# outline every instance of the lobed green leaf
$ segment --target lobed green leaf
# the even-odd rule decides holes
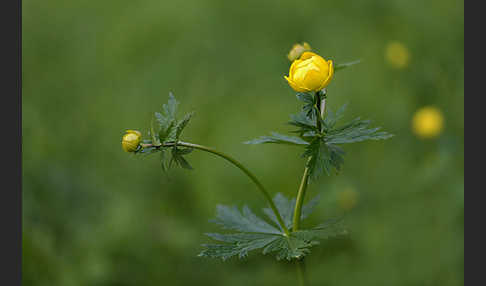
[[[240,232],[223,234],[219,233],[209,233],[205,234],[219,243],[209,244],[204,244],[205,249],[198,255],[202,257],[220,258],[224,260],[234,256],[241,258],[246,257],[250,251],[254,250],[261,249],[263,254],[274,254],[277,260],[287,259],[285,260],[299,259],[310,253],[310,248],[315,245],[319,244],[319,240],[345,233],[342,228],[334,221],[330,221],[311,229],[292,232],[288,236],[284,234],[283,230],[279,230],[262,219],[258,217],[246,206],[240,212],[237,207],[220,206],[217,207],[217,218],[212,221],[223,227],[223,229],[239,231]],[[292,223],[293,211],[295,204],[295,198],[289,199],[279,193],[273,199],[273,200],[287,227],[291,229]],[[310,214],[320,198],[316,197],[304,206],[302,210],[302,220]],[[278,222],[274,215],[269,208],[265,208],[264,212],[272,221],[278,225]]]
[[[292,136],[283,135],[272,131],[271,136],[262,136],[258,138],[248,141],[244,142],[244,144],[257,144],[274,143],[279,144],[298,145],[306,145],[309,143],[298,137]]]

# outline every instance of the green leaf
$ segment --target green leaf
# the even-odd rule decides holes
[[[273,201],[285,224],[288,229],[292,228],[293,224],[294,206],[295,208],[296,198],[289,199],[280,193],[278,193],[274,196]],[[303,205],[302,209],[301,220],[302,220],[308,217],[318,203],[320,198],[319,196],[316,196],[306,204]],[[271,208],[264,208],[263,211],[274,223],[280,227],[279,223],[274,213]],[[283,231],[283,229],[280,230]]]
[[[315,98],[313,94],[309,93],[302,93],[300,92],[296,94],[296,97],[301,101],[307,104],[315,104]]]
[[[164,149],[161,149],[160,152],[160,161],[162,170],[164,173],[168,171],[168,166],[166,152]]]
[[[217,218],[211,221],[223,227],[223,229],[234,230],[244,232],[266,233],[269,234],[280,234],[280,231],[278,229],[259,218],[247,207],[249,206],[244,206],[242,212],[239,211],[236,206],[230,207],[222,205],[217,205]]]
[[[278,210],[285,224],[288,229],[292,227],[293,214],[296,200],[294,199],[290,200],[280,193],[277,193],[273,199],[273,201]],[[274,213],[271,208],[264,208],[263,211],[274,223],[280,227],[279,223]]]
[[[178,162],[179,166],[185,169],[187,169],[192,170],[193,168],[189,163],[183,156],[179,155],[176,158],[176,159]]]
[[[305,112],[300,112],[300,113],[290,115],[291,119],[288,123],[291,125],[299,127],[301,129],[297,132],[301,133],[309,131],[318,131],[317,127],[316,126],[316,119],[310,117],[305,114]]]
[[[188,154],[193,150],[191,149],[180,149],[176,146],[172,147],[171,152],[172,157],[170,162],[169,167],[171,166],[172,162],[174,162],[179,166],[182,168],[192,170],[193,168],[189,163],[183,156],[184,154]]]
[[[326,113],[326,118],[322,121],[323,127],[323,133],[319,134],[315,133],[300,134],[302,136],[306,135],[313,139],[305,147],[305,151],[302,156],[310,159],[307,165],[310,169],[311,180],[315,180],[324,172],[330,175],[333,169],[339,172],[344,162],[344,158],[345,152],[337,145],[341,144],[359,142],[367,140],[375,140],[388,139],[394,135],[384,132],[378,132],[381,127],[369,128],[371,121],[358,118],[340,127],[335,127],[338,121],[342,117],[347,105],[343,105],[335,113],[329,109]]]
[[[170,92],[169,95],[168,103],[163,105],[163,109],[166,116],[173,119],[176,115],[177,109],[179,103],[175,98],[172,92]]]
[[[162,106],[162,112],[155,112],[154,114],[158,127],[154,126],[154,120],[152,119],[149,133],[152,140],[144,140],[145,145],[150,143],[159,148],[149,147],[142,148],[135,153],[141,153],[150,154],[159,151],[161,152],[161,158],[160,158],[162,170],[166,172],[175,164],[185,169],[193,169],[184,156],[190,153],[194,149],[190,148],[178,148],[177,144],[172,144],[171,147],[159,147],[165,143],[171,142],[173,143],[178,141],[182,132],[192,117],[193,113],[186,114],[182,120],[178,121],[176,117],[177,109],[179,102],[175,99],[174,95],[170,92],[168,102]],[[171,150],[170,154],[165,153],[165,150],[170,148]]]
[[[245,205],[241,212],[238,208],[219,205],[217,208],[217,218],[212,221],[218,224],[224,229],[238,231],[235,233],[207,233],[206,235],[219,243],[203,244],[204,250],[198,255],[203,257],[220,258],[224,260],[234,256],[241,258],[246,257],[250,251],[254,250],[261,249],[263,254],[274,254],[278,260],[284,259],[288,260],[299,259],[310,253],[310,248],[315,245],[320,244],[318,240],[345,233],[342,227],[338,227],[334,221],[330,221],[311,229],[292,232],[287,236],[283,232],[257,216]],[[290,200],[278,192],[273,200],[288,227],[292,226],[293,209],[295,205],[295,198]],[[318,196],[303,206],[302,218],[307,217],[315,206],[318,200]],[[265,208],[264,213],[268,215],[272,221],[278,224],[274,214],[269,212],[271,209]]]
[[[340,64],[336,64],[334,67],[334,71],[337,71],[348,67],[359,63],[361,62],[361,60],[358,60],[354,61]]]
[[[263,250],[263,254],[271,253],[275,253],[277,260],[285,259],[289,261],[293,259],[300,259],[306,255],[310,253],[310,248],[315,245],[320,243],[317,241],[311,241],[302,239],[297,236],[299,232],[294,232],[288,237],[280,237],[267,245]]]
[[[281,238],[275,235],[259,235],[255,234],[253,239],[248,238],[244,239],[243,237],[230,243],[220,244],[203,244],[202,246],[206,248],[197,256],[203,257],[220,258],[224,261],[233,256],[237,256],[241,259],[247,256],[249,251],[258,249],[262,248],[276,240]],[[207,235],[214,238],[216,234],[209,234]],[[218,234],[218,238],[221,239],[222,234]]]
[[[262,136],[258,138],[248,141],[244,142],[244,144],[257,144],[274,143],[279,144],[298,145],[306,145],[309,143],[298,137],[290,136],[283,135],[272,131],[271,136]]]
[[[151,121],[150,131],[150,135],[152,139],[152,141],[151,143],[155,146],[160,146],[161,144],[159,137],[156,136],[156,132],[155,131],[153,117]]]
[[[334,113],[329,107],[327,110],[326,114],[323,124],[324,122],[325,129],[326,131],[330,130],[334,127],[338,120],[340,120],[343,116],[344,112],[346,109],[348,104],[344,104]]]
[[[300,259],[310,253],[310,248],[321,243],[318,241],[320,240],[347,234],[347,232],[343,225],[341,220],[332,219],[312,229],[306,230],[301,230],[291,233],[290,237],[281,237],[268,244],[263,251],[263,254],[275,252],[277,260],[287,259],[285,260]]]
[[[294,233],[296,236],[303,240],[310,241],[318,239],[327,239],[338,236],[343,235],[347,235],[348,233],[342,219],[338,218],[339,219],[332,219],[328,220],[321,224],[311,229],[305,230],[300,230]]]
[[[339,144],[359,142],[367,140],[380,140],[387,139],[393,136],[393,135],[386,132],[378,132],[382,127],[368,128],[371,122],[370,120],[362,120],[359,118],[357,118],[342,127],[330,130],[326,136],[325,141],[329,144]]]
[[[162,111],[161,113],[157,112],[154,113],[156,119],[159,124],[158,132],[152,132],[153,135],[158,134],[160,142],[174,141],[177,132],[176,127],[177,123],[176,115],[177,109],[179,102],[177,101],[172,93],[170,92],[168,102],[165,104],[163,104]]]
[[[297,98],[307,104],[301,112],[292,115],[289,124],[299,128],[292,133],[297,133],[299,137],[288,136],[272,132],[272,136],[264,136],[244,143],[249,144],[257,144],[272,143],[304,146],[305,150],[301,157],[309,158],[307,165],[310,169],[311,180],[314,180],[324,173],[331,174],[333,170],[339,172],[344,162],[344,157],[345,153],[339,145],[349,143],[359,142],[367,140],[378,140],[387,139],[394,136],[386,132],[380,131],[381,127],[369,128],[371,121],[358,118],[340,127],[336,127],[338,121],[342,118],[348,104],[343,105],[335,112],[328,108],[324,119],[321,118],[320,112],[315,105],[314,101],[318,98],[308,93],[297,93]],[[320,120],[321,130],[317,126],[317,120]],[[310,107],[310,112],[305,109]]]
[[[169,120],[167,123],[167,125],[161,126],[160,127],[159,134],[159,138],[161,142],[165,142],[170,141],[170,134],[173,133],[173,129],[175,120]]]
[[[330,158],[330,153],[325,142],[319,138],[316,138],[307,146],[305,151],[301,157],[309,157],[306,167],[310,169],[309,170],[311,180],[316,180],[324,171],[328,174],[330,174],[331,167]]]
[[[178,122],[175,128],[176,130],[176,134],[174,140],[175,141],[179,140],[179,138],[184,128],[186,127],[190,120],[193,115],[193,112],[186,114],[184,118]]]
[[[143,148],[139,147],[135,152],[137,154],[142,154],[147,155],[152,154],[157,152],[159,150],[155,147],[147,147]]]
[[[332,144],[328,144],[321,138],[316,138],[312,143],[307,146],[305,151],[302,156],[310,158],[308,161],[307,166],[310,170],[310,176],[311,180],[317,180],[324,172],[330,176],[332,169],[334,169],[339,172],[344,161],[343,157],[345,153],[341,148],[337,146]]]

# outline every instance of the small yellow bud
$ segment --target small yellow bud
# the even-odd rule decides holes
[[[301,46],[301,44],[294,44],[292,48],[289,52],[287,56],[288,58],[291,62],[299,58],[303,53],[307,51],[311,51],[311,48],[309,44],[305,42],[303,42]]]
[[[412,129],[414,133],[418,136],[422,138],[433,138],[439,135],[443,128],[443,116],[441,112],[438,108],[431,106],[420,108],[414,115],[412,122]]]
[[[410,59],[410,55],[408,49],[402,44],[398,42],[392,42],[387,45],[385,54],[385,58],[390,65],[394,68],[399,69],[405,68],[408,64]]]
[[[122,136],[122,148],[127,152],[133,152],[137,150],[139,145],[141,141],[142,136],[141,132],[140,132],[136,130],[126,130],[126,134]]]
[[[320,56],[312,52],[304,52],[299,59],[295,60],[290,67],[289,72],[289,76],[284,76],[288,83],[295,91],[300,92],[320,91],[328,85],[333,77],[334,71],[333,63],[331,60],[327,61]]]

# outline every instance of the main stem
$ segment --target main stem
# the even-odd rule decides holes
[[[296,261],[297,265],[297,268],[299,285],[302,286],[307,286],[308,284],[306,273],[305,263],[303,259]]]
[[[310,169],[308,166],[309,162],[312,158],[311,156],[306,163],[306,165],[297,196],[294,211],[292,232],[299,230],[301,218],[302,211],[302,207],[304,200],[309,178],[310,173]],[[305,271],[305,264],[304,259],[299,259],[296,263],[298,275],[299,283],[300,286],[304,286],[308,285],[308,283]],[[320,117],[323,118],[324,117],[325,109],[326,91],[324,90],[322,99],[319,91],[315,93],[317,105],[316,107],[319,112]],[[320,119],[316,117],[316,127],[320,133],[322,128]]]
[[[262,193],[273,211],[282,229],[287,236],[289,235],[289,231],[284,222],[270,195],[255,175],[239,162],[237,160],[226,154],[206,146],[185,142],[179,141],[175,142],[164,143],[161,147],[171,147],[175,145],[180,146],[197,149],[211,153],[216,155],[225,159],[234,165],[246,174],[255,184]]]
[[[308,164],[312,157],[310,157],[307,162],[298,192],[295,205],[293,219],[293,224],[292,231],[296,231],[299,229],[300,225],[302,209],[303,204],[309,179],[310,171]],[[320,112],[321,119],[324,116],[325,108],[326,93],[321,99],[320,92],[316,92],[315,96],[317,97],[317,105],[316,107]],[[316,126],[319,131],[321,131],[321,122],[318,117],[316,120]]]

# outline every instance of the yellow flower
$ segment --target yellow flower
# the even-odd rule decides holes
[[[408,64],[410,60],[410,55],[408,49],[402,44],[398,42],[392,42],[388,44],[386,48],[385,57],[388,63],[393,67],[397,69],[405,68]]]
[[[338,204],[340,208],[346,211],[350,210],[355,207],[358,202],[359,194],[355,190],[351,188],[348,188],[338,193]]]
[[[319,91],[326,87],[330,82],[333,76],[334,70],[333,63],[331,60],[327,61],[320,56],[312,52],[304,52],[299,59],[295,60],[290,67],[289,76],[284,76],[285,78],[293,89],[298,92],[302,92]]]
[[[299,58],[302,54],[303,53],[307,51],[311,51],[311,48],[309,44],[305,42],[303,42],[301,46],[301,44],[294,44],[287,56],[288,58],[291,62]]]
[[[127,152],[132,152],[136,151],[141,141],[142,133],[136,130],[126,130],[126,134],[122,137],[122,148]]]
[[[432,138],[438,136],[441,132],[443,128],[443,116],[440,110],[436,107],[428,106],[420,109],[414,114],[412,122],[412,129],[414,133],[418,136],[422,138]]]

